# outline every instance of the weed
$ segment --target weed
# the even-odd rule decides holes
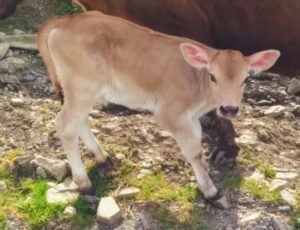
[[[274,179],[276,175],[276,171],[269,165],[261,165],[259,169],[261,173],[262,173],[266,176],[265,177],[272,179]]]
[[[57,9],[57,14],[59,15],[63,15],[77,13],[82,12],[82,9],[78,6],[74,4],[69,0],[61,0],[60,3],[59,7]]]

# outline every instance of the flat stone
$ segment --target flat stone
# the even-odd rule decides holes
[[[0,60],[4,58],[8,52],[9,50],[9,46],[10,48],[9,43],[3,42],[1,43],[0,44]]]
[[[35,81],[36,77],[34,76],[29,74],[29,75],[22,76],[21,81],[21,82],[25,82],[26,83]]]
[[[277,106],[272,106],[265,111],[264,114],[264,115],[275,118],[280,116],[284,114],[285,111],[286,113],[287,109],[287,108],[283,106],[279,105],[275,105]]]
[[[293,180],[297,178],[298,176],[299,175],[295,172],[277,172],[276,174],[276,178],[280,179],[289,180]]]
[[[285,189],[280,192],[282,200],[288,204],[292,206],[295,206],[296,204],[296,197],[295,199],[296,194],[295,194],[296,192],[295,191],[288,188]]]
[[[33,162],[36,166],[39,166],[46,170],[47,174],[48,174],[53,177],[58,181],[60,181],[67,175],[69,170],[68,165],[68,163],[63,160],[53,159],[46,158],[42,156],[36,154],[34,159]]]
[[[19,106],[23,106],[25,104],[25,100],[22,98],[11,98],[11,105],[18,107]]]
[[[19,29],[14,29],[13,32],[13,34],[17,35],[21,35],[25,34],[25,32]]]
[[[254,221],[260,218],[261,216],[261,212],[252,212],[254,213],[249,213],[241,219],[241,223],[244,224],[249,222]]]
[[[76,209],[72,206],[67,206],[64,211],[63,214],[69,217],[72,217],[76,215],[77,213]]]
[[[121,211],[114,199],[111,197],[104,197],[102,198],[101,198],[97,211],[97,219],[100,223],[101,222],[109,224],[112,224],[120,220],[122,217]]]
[[[125,155],[121,153],[116,153],[115,155],[116,159],[121,160],[125,159]]]
[[[255,170],[248,179],[255,180],[256,181],[260,181],[265,179],[265,175],[260,172],[257,170]]]
[[[240,137],[236,138],[236,142],[239,144],[240,144],[249,145],[247,144],[253,145],[257,143],[257,139],[256,135],[253,131],[249,130],[244,130],[241,135]]]
[[[289,183],[285,180],[277,179],[273,179],[270,184],[269,189],[271,191],[273,191],[277,189],[281,189],[287,186],[288,184]]]
[[[276,228],[274,229],[281,230],[292,230],[293,228],[280,217],[277,217],[273,216],[272,220],[273,226]]]
[[[149,174],[151,174],[151,171],[147,169],[141,169],[139,174],[138,174],[137,178],[140,179]]]
[[[279,206],[278,209],[280,212],[291,212],[291,207],[286,205],[284,206]]]
[[[10,47],[15,48],[23,49],[28,50],[37,50],[37,46],[35,41],[36,39],[36,35],[34,34],[18,34],[16,35],[12,35],[4,36],[2,39],[10,44]]]
[[[5,74],[0,74],[0,82],[3,84],[20,84],[20,82],[18,78],[19,77],[13,76],[15,75]]]
[[[0,193],[4,193],[8,191],[8,188],[5,182],[4,181],[0,181]]]
[[[0,72],[12,73],[24,70],[27,66],[27,65],[26,61],[20,58],[14,57],[8,57],[2,60],[1,59],[0,66]]]
[[[139,194],[140,193],[140,189],[138,188],[132,187],[127,188],[121,189],[115,197],[115,198],[120,199],[125,198],[125,199],[129,198],[133,198]]]
[[[213,205],[218,208],[221,209],[225,210],[226,209],[230,208],[230,204],[229,206],[226,196],[222,196],[222,197],[214,202]]]
[[[295,78],[291,79],[287,90],[288,94],[293,95],[298,94],[296,93],[300,93],[300,80]]]
[[[45,170],[41,167],[37,167],[36,172],[37,177],[43,179],[47,178],[47,174]]]
[[[17,174],[21,174],[25,176],[29,176],[33,175],[35,171],[35,167],[31,164],[31,162],[34,158],[34,156],[30,155],[28,156],[26,156],[16,157],[13,162],[14,164],[14,166],[13,171]]]
[[[66,178],[64,182],[56,185],[48,190],[46,195],[46,199],[48,203],[59,203],[66,204],[74,202],[78,197],[79,195],[78,186],[70,179],[72,178]]]

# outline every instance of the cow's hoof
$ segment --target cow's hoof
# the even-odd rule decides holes
[[[92,187],[88,187],[90,188],[80,188],[79,190],[81,194],[81,195],[85,196],[86,195],[94,195],[94,191]]]
[[[230,208],[230,207],[227,200],[226,196],[223,195],[218,191],[215,196],[208,198],[206,198],[206,201],[215,207],[219,209],[223,209],[224,210]]]
[[[227,196],[223,196],[221,197],[217,200],[216,200],[211,204],[217,208],[225,210],[225,209],[229,209],[230,207],[230,206],[226,197]]]
[[[96,163],[99,165],[101,165],[105,163],[108,157],[108,154],[106,152],[102,152],[101,154],[95,156]]]

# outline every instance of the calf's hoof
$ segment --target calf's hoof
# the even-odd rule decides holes
[[[230,207],[230,206],[228,202],[227,197],[218,192],[216,195],[210,198],[207,198],[206,201],[215,207],[219,209],[223,209],[223,210],[231,208]]]

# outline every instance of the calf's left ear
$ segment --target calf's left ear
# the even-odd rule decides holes
[[[248,57],[250,64],[250,71],[251,71],[255,74],[259,73],[268,69],[272,67],[280,56],[280,52],[277,50],[266,50],[254,54]]]

